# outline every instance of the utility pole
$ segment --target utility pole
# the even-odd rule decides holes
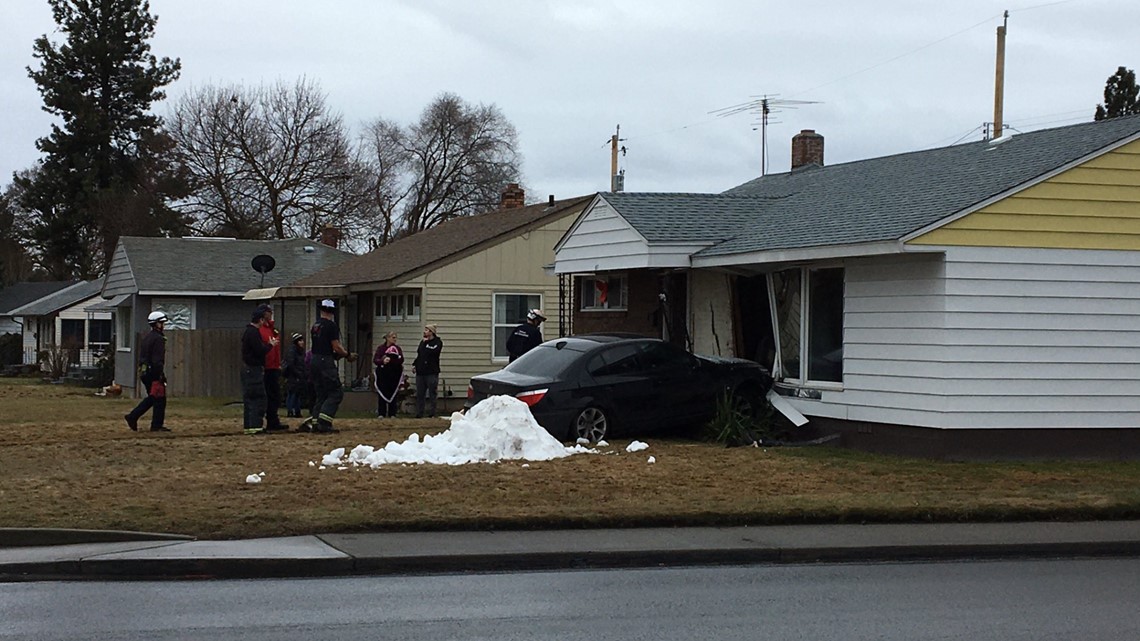
[[[610,139],[611,147],[611,183],[610,190],[613,192],[620,192],[624,190],[624,172],[619,172],[618,167],[618,157],[620,137],[620,124],[618,124],[615,133]],[[624,152],[624,147],[620,150]]]
[[[1005,10],[1003,17],[1003,25],[997,28],[997,47],[995,77],[994,115],[993,136],[994,140],[1003,136],[1003,110],[1004,88],[1005,46],[1009,10]]]

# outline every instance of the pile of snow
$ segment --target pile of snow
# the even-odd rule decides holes
[[[257,474],[251,474],[246,477],[246,484],[255,484],[260,483],[265,475],[266,473],[262,472]]]
[[[336,448],[322,458],[321,465],[330,467],[346,463],[376,467],[389,464],[415,464],[422,463],[456,465],[479,462],[497,462],[503,460],[543,461],[566,457],[578,453],[592,453],[596,451],[579,445],[568,447],[563,445],[536,422],[525,403],[509,396],[492,396],[477,404],[465,414],[452,414],[450,428],[437,435],[427,435],[421,440],[418,434],[412,434],[404,443],[390,442],[380,450],[368,445],[359,445],[345,456],[345,448]]]
[[[626,451],[632,453],[648,449],[648,444],[637,440],[634,440],[627,446]]]

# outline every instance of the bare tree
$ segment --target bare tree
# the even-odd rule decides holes
[[[177,142],[182,162],[193,176],[194,194],[182,203],[202,232],[256,238],[319,237],[326,225],[338,228],[345,236],[361,236],[376,225],[368,208],[362,208],[361,171],[340,116],[329,109],[325,96],[315,83],[302,79],[291,85],[282,83],[250,89],[238,86],[207,88],[191,92],[178,103],[170,120],[172,134]]]
[[[382,119],[370,123],[363,140],[363,153],[369,174],[369,200],[380,221],[381,242],[427,229],[452,218],[491,210],[498,207],[502,188],[509,182],[519,182],[520,167],[516,130],[495,105],[470,105],[454,94],[446,93],[436,98],[423,112],[418,122],[406,128]]]

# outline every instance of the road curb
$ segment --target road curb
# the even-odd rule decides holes
[[[195,537],[185,535],[160,533],[130,531],[51,528],[0,528],[0,548],[35,547],[81,544],[144,541],[193,541]]]
[[[1140,540],[1071,543],[987,544],[779,548],[740,548],[590,552],[554,552],[489,554],[307,558],[102,559],[0,564],[0,581],[73,580],[111,579],[116,580],[298,578],[437,574],[588,569],[619,569],[740,565],[942,561],[1068,558],[1140,558]]]

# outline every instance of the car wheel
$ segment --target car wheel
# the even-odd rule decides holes
[[[602,409],[595,406],[590,406],[580,411],[573,422],[571,434],[572,439],[584,438],[593,443],[603,440],[608,433],[610,427],[608,417]]]

